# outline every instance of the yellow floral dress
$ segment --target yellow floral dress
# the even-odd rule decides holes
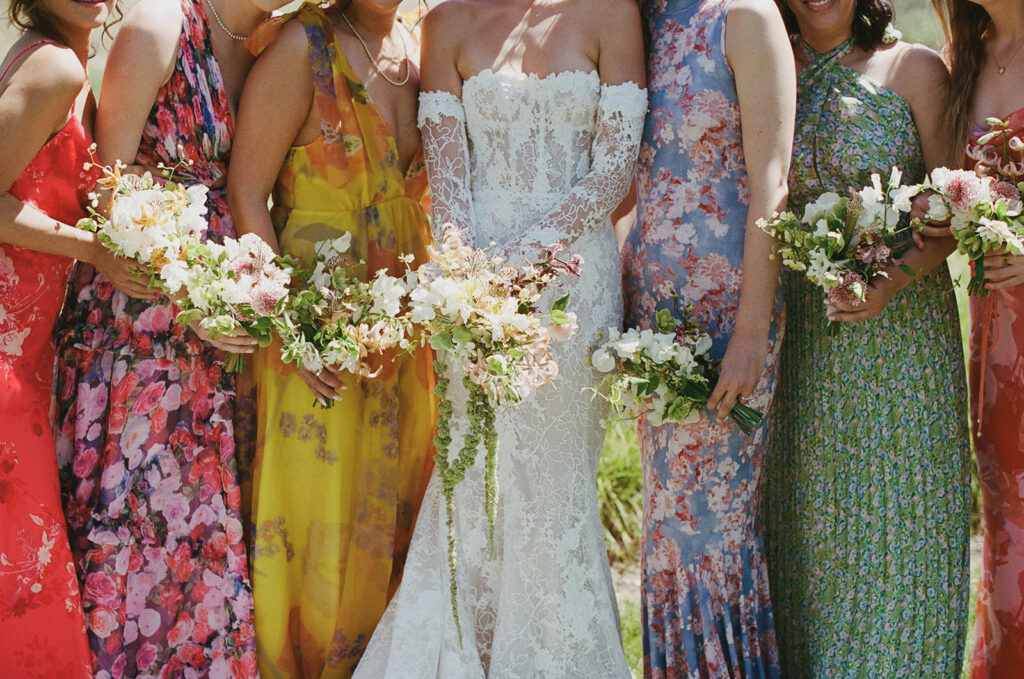
[[[400,579],[413,525],[432,466],[434,417],[432,358],[427,351],[388,362],[377,379],[345,378],[346,388],[330,410],[315,406],[313,393],[281,358],[274,345],[258,354],[254,373],[258,402],[257,445],[253,476],[252,578],[260,674],[265,678],[331,679],[350,676]],[[311,144],[290,149],[275,185],[272,218],[282,251],[309,263],[317,242],[351,232],[353,254],[366,262],[370,272],[386,267],[394,275],[405,269],[398,256],[409,252],[423,262],[430,236],[426,213],[427,187],[421,151],[403,177],[394,138],[337,44],[330,22],[321,10],[308,3],[295,13],[267,24],[253,40],[256,52],[271,41],[284,21],[301,20],[308,38],[316,104],[322,119],[322,136]]]

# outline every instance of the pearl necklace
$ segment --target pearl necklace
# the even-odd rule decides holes
[[[411,76],[411,65],[409,62],[408,51],[404,36],[400,30],[400,35],[405,53],[403,59],[406,65],[407,72],[405,78],[398,82],[390,78],[382,69],[371,53],[366,42],[356,30],[346,15],[342,12],[341,17],[360,43],[366,55],[377,72],[384,80],[396,87],[400,87],[406,84],[409,80]]]
[[[205,6],[209,8],[221,30],[230,38],[237,41],[246,41],[250,36],[248,35],[238,35],[229,30],[226,26],[213,3],[213,0],[203,0]]]

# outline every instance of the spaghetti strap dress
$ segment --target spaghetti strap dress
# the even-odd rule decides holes
[[[0,676],[24,679],[88,679],[92,674],[79,587],[69,547],[61,503],[51,417],[54,350],[52,335],[73,261],[67,258],[0,243]],[[43,146],[8,191],[11,196],[70,226],[86,215],[82,207],[93,182],[82,168],[88,160],[91,141],[73,107],[67,124]],[[25,48],[0,77],[1,82],[24,55],[50,41],[40,41]]]

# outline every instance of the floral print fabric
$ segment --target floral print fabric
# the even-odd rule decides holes
[[[786,304],[787,330],[779,363],[779,381],[766,466],[764,521],[776,626],[784,677],[958,677],[966,625],[969,491],[965,385],[957,311],[948,270],[944,264],[897,293],[879,318],[828,327],[821,292],[801,275],[784,271],[782,288]],[[907,101],[891,90],[840,63],[853,46],[849,42],[824,55],[803,47],[811,62],[799,75],[795,142],[790,177],[789,209],[801,215],[804,205],[828,190],[844,194],[849,187],[869,182],[872,171],[887,177],[893,164],[904,170],[904,182],[919,182],[925,171],[918,133]]]
[[[1024,288],[1019,287],[991,291],[989,297],[971,297],[971,354],[970,358],[972,417],[982,496],[984,542],[981,581],[979,585],[974,651],[971,666],[971,679],[1009,679],[1019,677],[1024,663],[1024,453]],[[1015,112],[1007,120],[1014,135],[1024,135],[1024,113],[1023,109]],[[986,130],[975,130],[974,139],[982,135]],[[979,397],[983,402],[979,422]]]
[[[258,353],[254,372],[258,403],[256,456],[253,474],[252,562],[261,676],[292,679],[338,679],[350,677],[400,580],[415,520],[432,466],[432,439],[436,410],[432,393],[434,381],[429,350],[384,362],[376,379],[342,378],[347,387],[329,410],[315,405],[313,394],[291,366],[282,363],[278,344]],[[272,218],[282,251],[309,263],[317,242],[350,233],[354,255],[367,262],[365,274],[384,268],[396,276],[405,269],[398,257],[410,253],[416,262],[425,261],[430,240],[425,207],[427,183],[420,152],[403,176],[391,131],[341,51],[327,15],[310,3],[295,13],[267,23],[252,40],[257,50],[271,40],[285,21],[301,21],[308,39],[316,109],[321,117],[323,134],[314,143],[290,149],[276,182]]]
[[[677,312],[692,303],[692,316],[713,337],[712,357],[722,358],[733,329],[738,303],[749,196],[735,83],[724,53],[724,32],[729,0],[670,1],[653,4],[647,18],[654,40],[647,70],[651,107],[645,130],[638,181],[638,221],[628,237],[623,253],[626,326],[651,327],[656,309],[667,308]],[[639,434],[644,476],[644,522],[642,574],[645,676],[652,679],[780,677],[758,511],[766,422],[747,437],[729,421],[720,423],[704,411],[696,423],[655,427],[641,420]],[[781,316],[774,314],[768,363],[749,404],[768,413],[775,385],[775,363],[781,332]]]
[[[50,411],[54,353],[52,334],[72,263],[66,258],[0,243],[0,526],[0,676],[24,679],[88,679],[92,674],[79,587],[71,556],[61,504]],[[10,195],[65,223],[74,225],[84,214],[82,206],[94,180],[83,172],[91,140],[74,114],[66,126],[43,147],[10,189]]]
[[[130,299],[89,267],[81,267],[68,295],[59,353],[57,392],[59,411],[58,451],[61,457],[67,516],[84,586],[83,597],[98,679],[144,676],[233,678],[256,677],[251,595],[243,537],[233,429],[234,384],[223,370],[223,354],[203,344],[191,330],[174,322],[176,309],[171,303]],[[159,93],[144,130],[136,163],[177,167],[177,180],[213,186],[209,199],[210,239],[234,234],[221,186],[233,131],[228,102],[209,38],[204,8],[199,0],[180,0],[184,18],[177,62],[171,78]]]

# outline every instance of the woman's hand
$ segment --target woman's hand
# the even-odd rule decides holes
[[[233,335],[222,335],[216,339],[213,339],[208,331],[200,325],[200,323],[197,319],[189,324],[191,328],[200,339],[216,348],[229,353],[238,354],[253,354],[257,346],[257,340],[243,331]]]
[[[311,390],[321,405],[327,406],[332,401],[340,400],[339,392],[346,389],[338,373],[334,372],[330,369],[325,369],[319,373],[314,373],[301,366],[297,371],[298,376]]]
[[[1003,251],[989,253],[984,258],[984,272],[986,280],[986,289],[1008,289],[1024,283],[1024,256],[1010,254]],[[973,261],[971,265],[973,271]]]
[[[721,364],[720,376],[707,404],[708,409],[716,412],[716,416],[719,421],[724,420],[737,402],[742,402],[751,396],[764,371],[769,345],[767,332],[744,331],[737,329],[730,340]]]
[[[928,190],[920,193],[913,199],[910,215],[912,219],[920,220],[920,225],[915,228],[913,235],[915,244],[919,250],[924,247],[924,237],[947,237],[951,235],[948,218],[941,221],[928,220],[927,215],[930,208],[929,199],[931,195],[938,195],[934,191]]]
[[[87,261],[119,290],[133,298],[153,300],[158,298],[161,294],[160,290],[149,286],[148,282],[143,282],[139,274],[140,263],[136,260],[117,256],[100,243],[98,239],[93,241],[90,256]]]
[[[853,323],[877,317],[881,314],[900,287],[893,279],[882,275],[876,275],[866,287],[865,292],[865,300],[861,303],[856,305],[844,303],[829,303],[826,298],[827,316],[830,321]]]

